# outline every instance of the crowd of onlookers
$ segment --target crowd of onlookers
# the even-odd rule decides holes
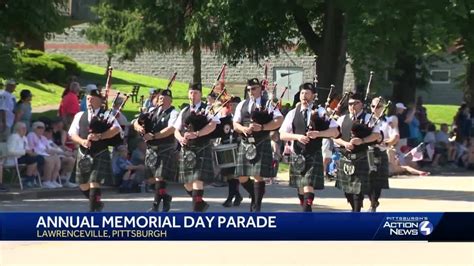
[[[16,159],[19,164],[25,166],[22,176],[22,182],[26,188],[41,186],[47,188],[70,187],[78,186],[73,182],[76,151],[76,147],[69,137],[67,131],[74,117],[78,112],[86,110],[86,96],[81,96],[83,91],[101,89],[98,85],[89,84],[83,89],[77,80],[71,79],[65,89],[58,110],[58,117],[53,119],[42,118],[32,121],[32,112],[31,103],[33,96],[29,90],[22,90],[18,101],[13,94],[17,85],[14,80],[7,80],[4,89],[0,91],[0,140],[2,153],[0,158],[0,192],[8,190],[2,182],[3,167],[13,166]],[[445,124],[438,125],[439,130],[429,119],[420,97],[415,104],[407,106],[400,102],[390,108],[386,116],[390,129],[388,135],[383,138],[388,150],[391,175],[407,173],[418,175],[429,175],[428,171],[419,170],[428,166],[433,169],[443,166],[472,168],[474,164],[473,126],[470,109],[466,104],[462,104],[455,116],[451,125]],[[117,117],[124,136],[124,144],[114,148],[112,159],[112,167],[114,178],[105,182],[111,185],[117,185],[121,192],[137,191],[147,175],[144,165],[146,149],[146,144],[132,128],[125,115],[118,113]],[[324,140],[322,150],[326,175],[330,180],[335,174],[335,166],[339,157],[331,140]],[[280,140],[276,130],[271,134],[275,172],[280,162],[291,152],[290,146]],[[157,104],[161,90],[152,88],[147,99],[142,102],[142,110],[148,110]],[[284,116],[291,108],[289,103],[280,108]],[[120,97],[112,108],[115,114],[122,100]],[[240,99],[236,97],[231,100],[231,106],[235,108]],[[214,102],[216,95],[211,94],[206,97],[208,102]],[[186,104],[180,106],[181,110]]]

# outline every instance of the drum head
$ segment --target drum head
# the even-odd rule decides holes
[[[226,168],[235,167],[237,163],[237,156],[238,152],[237,151],[238,147],[237,144],[228,144],[224,145],[217,146],[214,150],[214,155],[215,161],[217,166],[221,168]]]

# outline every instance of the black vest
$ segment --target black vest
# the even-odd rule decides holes
[[[89,111],[84,111],[80,119],[79,124],[79,136],[84,139],[87,139],[87,137],[90,131],[89,129],[88,112]],[[108,141],[106,140],[99,140],[97,141],[92,141],[91,144],[90,150],[89,154],[93,155],[108,148]],[[85,154],[86,150],[83,146],[80,146],[81,151]],[[97,115],[103,114],[105,111],[102,109],[100,109],[98,114]]]
[[[247,127],[252,122],[251,119],[251,113],[247,110],[249,109],[250,99],[246,99],[243,104],[242,106],[241,113],[241,123],[242,125]],[[257,132],[253,132],[252,135],[256,140],[262,139],[268,136],[269,136],[269,131],[261,131]],[[266,99],[262,97],[260,106],[265,106],[266,104]]]
[[[186,106],[182,111],[182,126],[180,130],[181,134],[184,134],[185,132],[185,122],[187,118],[191,115],[191,106]],[[197,144],[208,141],[210,139],[209,136],[211,134],[208,134],[208,135],[196,138],[196,139],[190,141],[190,143],[195,144]],[[195,110],[199,112],[205,110],[207,106],[205,103],[201,102],[201,104],[197,110]]]
[[[172,105],[170,108],[169,108],[165,111],[160,113],[159,115],[158,111],[154,113],[153,117],[151,119],[152,124],[152,128],[151,133],[156,133],[168,127],[168,123],[171,116],[171,112],[175,109]],[[158,139],[154,139],[147,142],[149,143],[147,144],[155,146],[161,144],[168,144],[175,143],[175,139],[174,134],[171,134],[171,135],[165,138]]]
[[[304,147],[304,153],[308,153],[321,152],[322,138],[317,138],[315,139],[310,139],[310,141],[307,145],[303,145],[303,144],[297,141],[294,142],[294,150],[296,154],[301,154]],[[301,112],[301,105],[297,105],[295,109],[295,115],[292,124],[293,132],[296,134],[300,134],[305,135],[308,130],[307,124],[305,124],[305,120]],[[307,118],[310,119],[310,117]]]
[[[352,137],[352,132],[351,134],[353,124],[357,121],[361,123],[364,123],[366,115],[366,113],[362,112],[354,121],[350,118],[350,114],[348,113],[344,116],[341,128],[341,137],[343,140],[349,142]],[[364,151],[368,148],[369,144],[360,144],[362,145],[357,145],[352,152],[354,153],[358,153],[359,152]]]

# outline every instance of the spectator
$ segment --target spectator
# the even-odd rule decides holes
[[[5,89],[0,92],[0,142],[6,142],[13,126],[15,118],[14,112],[16,99],[13,93],[15,91],[17,84],[15,80],[11,79],[6,82]]]
[[[62,95],[62,99],[59,108],[59,117],[62,118],[66,128],[69,128],[75,115],[75,114],[79,112],[79,105],[78,94],[80,90],[80,84],[77,82],[72,82],[69,87],[65,89]]]
[[[136,166],[131,163],[128,159],[128,150],[126,145],[121,145],[117,147],[117,151],[118,155],[113,162],[113,169],[114,175],[117,180],[121,180],[119,191],[123,193],[124,192],[132,192],[138,183],[135,179],[135,170],[145,170],[143,165]]]
[[[33,96],[30,90],[22,90],[20,93],[20,99],[17,103],[16,107],[15,108],[15,121],[17,122],[21,121],[21,122],[25,123],[26,126],[28,131],[32,130],[31,129],[31,121],[32,109],[31,104],[32,96]]]
[[[43,186],[46,188],[58,188],[63,186],[56,181],[59,176],[60,167],[61,163],[59,157],[53,153],[55,152],[49,150],[49,143],[44,135],[45,129],[45,123],[38,121],[33,123],[32,128],[32,132],[29,133],[27,137],[29,145],[36,153],[44,158],[44,163],[42,179],[43,177]]]
[[[149,111],[150,108],[153,107],[153,99],[156,98],[158,91],[156,88],[150,88],[149,91],[149,96],[145,101],[143,104],[142,108],[143,108],[145,112]]]
[[[131,161],[132,165],[136,166],[145,165],[145,158],[147,145],[142,139],[137,143],[137,147],[133,150],[130,161]],[[145,180],[145,174],[144,170],[142,171],[138,168],[136,171],[136,176],[138,180]]]
[[[412,147],[416,147],[421,141],[422,140],[422,136],[420,128],[420,121],[415,117],[417,116],[413,116],[408,124],[409,128],[409,133],[410,131],[409,137],[407,141],[408,146]],[[409,110],[413,110],[415,109],[411,109]]]
[[[400,148],[407,145],[407,141],[410,135],[409,126],[408,124],[410,123],[413,117],[414,113],[413,109],[409,112],[408,113],[407,109],[403,103],[397,103],[396,106],[396,113],[398,124],[399,133],[400,138],[396,146],[398,152],[402,149]]]
[[[423,136],[427,131],[427,129],[430,122],[428,119],[427,114],[426,108],[423,105],[423,100],[422,96],[418,96],[416,101],[416,105],[415,108],[416,108],[415,112],[415,116],[417,120],[418,120],[420,125],[419,127],[422,134]]]
[[[60,147],[65,151],[71,152],[75,151],[77,147],[75,145],[70,137],[64,129],[64,124],[60,118],[57,119],[52,121],[51,120],[52,135],[52,139],[54,143]]]
[[[436,128],[434,124],[430,123],[428,126],[428,130],[425,136],[424,141],[425,144],[430,145],[434,150],[436,143],[436,136],[435,134]],[[433,167],[438,167],[439,161],[441,154],[438,152],[440,151],[435,150],[433,157],[432,164]]]
[[[447,157],[448,162],[453,162],[455,161],[456,149],[455,144],[450,141],[448,131],[448,125],[444,123],[440,125],[440,129],[436,134],[435,138],[436,142],[436,149],[440,150],[441,153],[445,153]]]
[[[470,113],[469,108],[466,103],[463,103],[459,108],[455,116],[454,122],[455,122],[456,127],[458,130],[459,137],[460,137],[464,140],[470,136],[471,122]]]
[[[8,152],[8,156],[13,156],[18,158],[18,164],[27,164],[26,170],[26,174],[23,178],[23,180],[25,187],[30,188],[34,186],[33,183],[38,175],[37,164],[44,159],[40,156],[33,152],[29,145],[26,137],[27,129],[26,124],[22,122],[17,122],[14,127],[14,133],[10,135],[7,142]]]
[[[65,187],[72,188],[78,187],[78,185],[74,183],[70,182],[71,174],[76,160],[73,152],[64,150],[64,149],[56,144],[53,139],[53,131],[51,127],[46,128],[44,135],[48,141],[49,145],[48,149],[50,154],[59,156],[60,162],[60,174],[59,176],[62,181],[62,185]]]

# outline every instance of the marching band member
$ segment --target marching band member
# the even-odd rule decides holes
[[[304,212],[311,212],[314,198],[314,189],[320,190],[324,188],[324,183],[323,160],[321,151],[322,139],[336,137],[339,135],[338,125],[334,120],[330,120],[326,117],[324,107],[316,108],[313,104],[316,93],[316,89],[312,83],[305,83],[300,86],[300,101],[295,108],[287,114],[280,130],[282,140],[292,142],[294,154],[291,155],[290,172],[290,186],[297,188],[301,206]],[[320,120],[321,124],[313,120],[313,117]]]
[[[387,152],[388,146],[386,142],[388,140],[389,132],[389,125],[385,118],[384,111],[385,100],[381,97],[373,99],[370,106],[373,115],[364,121],[371,127],[374,127],[375,123],[379,126],[380,130],[383,135],[383,141],[375,145],[374,149],[374,153],[376,161],[376,166],[377,170],[372,172],[369,177],[370,185],[370,189],[368,194],[371,204],[369,211],[374,212],[379,205],[379,199],[381,195],[381,189],[389,189],[389,162]]]
[[[240,134],[242,138],[239,149],[236,171],[236,175],[238,175],[243,187],[248,191],[251,196],[252,200],[250,208],[250,212],[260,212],[262,201],[265,191],[265,182],[262,177],[272,177],[272,159],[273,161],[271,142],[269,135],[270,131],[278,129],[283,121],[283,117],[279,110],[272,107],[265,108],[267,105],[267,100],[262,97],[262,88],[258,79],[254,78],[247,81],[247,87],[250,97],[237,105],[235,115],[233,119],[234,130]],[[252,176],[255,180],[254,182],[248,177]]]
[[[177,163],[177,158],[176,147],[177,143],[174,134],[175,129],[173,126],[179,114],[172,105],[172,94],[171,90],[167,89],[162,91],[159,96],[158,105],[149,115],[150,122],[152,127],[148,133],[144,126],[139,124],[138,120],[134,121],[133,125],[136,131],[142,135],[148,146],[145,157],[145,162],[147,170],[147,176],[150,176],[155,182],[155,194],[152,208],[148,211],[158,211],[161,201],[163,201],[162,212],[168,212],[171,207],[172,196],[168,194],[166,189],[167,185],[166,180],[173,180],[176,174]]]
[[[214,116],[210,119],[203,115],[206,105],[201,102],[202,90],[202,85],[198,83],[190,85],[188,92],[188,97],[190,101],[190,105],[182,109],[174,125],[176,139],[182,146],[180,154],[179,167],[179,181],[183,183],[188,194],[191,194],[193,199],[193,210],[196,212],[205,212],[209,206],[203,199],[204,190],[202,185],[206,181],[213,181],[214,178],[213,167],[211,162],[212,158],[210,139],[208,135],[214,131],[218,122],[218,118]]]
[[[101,200],[101,194],[100,183],[105,179],[109,178],[112,174],[110,154],[108,148],[110,139],[116,136],[121,131],[120,126],[115,118],[111,124],[111,127],[106,131],[102,133],[90,133],[90,124],[92,120],[105,112],[101,107],[102,103],[102,96],[93,84],[94,88],[88,91],[87,100],[88,111],[76,113],[68,133],[73,141],[80,146],[76,166],[76,182],[80,184],[80,189],[86,198],[89,199],[89,212],[100,212],[103,208],[104,204]]]
[[[352,94],[349,98],[348,104],[350,112],[338,118],[337,122],[341,130],[340,138],[334,139],[335,144],[338,145],[338,149],[341,154],[341,159],[338,168],[337,174],[336,187],[342,190],[351,206],[353,212],[360,212],[363,205],[364,194],[368,194],[370,189],[369,182],[369,163],[367,150],[369,145],[382,139],[378,125],[373,128],[367,137],[361,138],[354,136],[355,131],[359,131],[366,118],[367,114],[363,111],[363,97],[359,94]]]

